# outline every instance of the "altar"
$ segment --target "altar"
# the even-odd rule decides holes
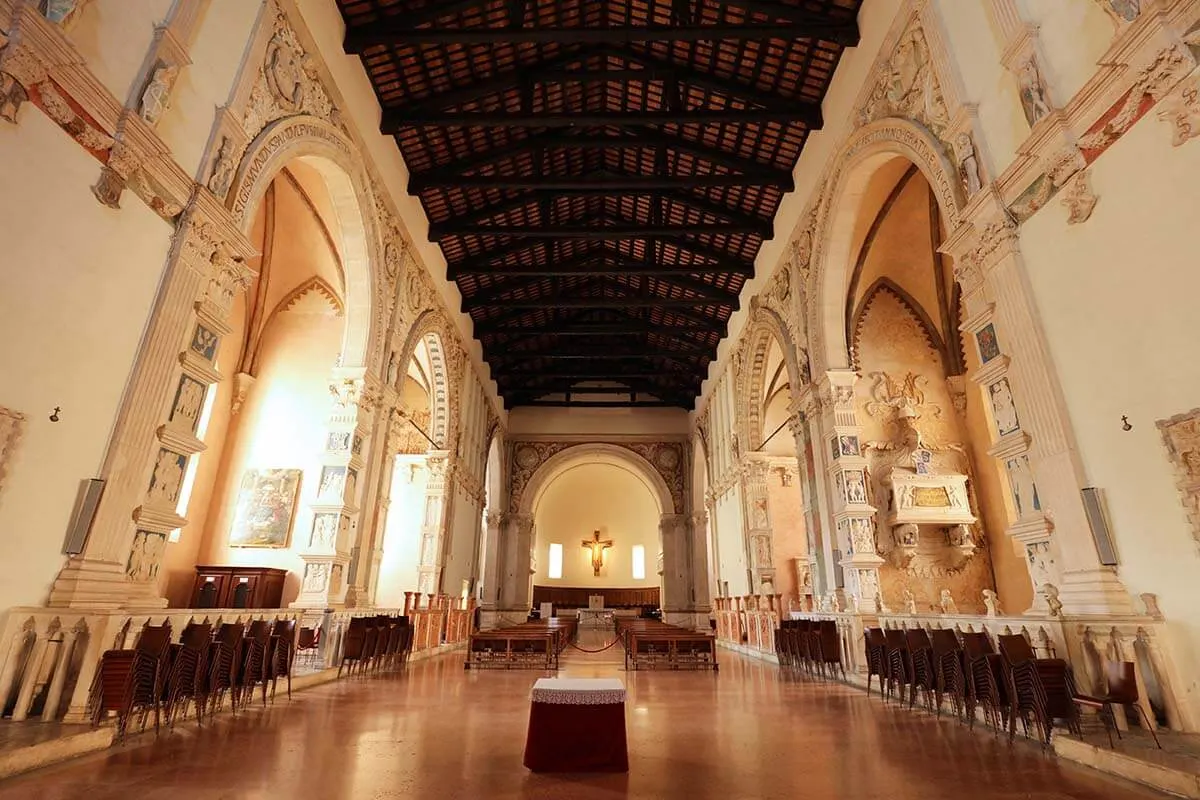
[[[578,623],[581,628],[610,628],[614,626],[615,611],[602,608],[578,609]]]
[[[625,716],[625,688],[619,679],[574,679],[542,678],[535,682],[531,694],[531,710],[523,764],[535,772],[628,772],[628,761]]]

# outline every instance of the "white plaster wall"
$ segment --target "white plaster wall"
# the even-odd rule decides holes
[[[535,585],[568,587],[638,587],[659,585],[656,565],[660,544],[659,526],[660,512],[657,499],[642,477],[631,470],[610,463],[581,463],[558,474],[544,489],[534,510],[536,566]],[[615,543],[605,556],[605,566],[598,577],[593,574],[589,551],[582,547],[583,539],[591,540],[594,530],[600,530],[601,540],[610,539]],[[549,546],[551,542],[563,544],[563,573],[561,579],[551,579],[548,574]],[[645,580],[635,580],[632,575],[632,547],[639,544],[645,548]]]
[[[254,24],[262,10],[264,4],[247,0],[212,0],[199,19],[194,41],[189,48],[190,65],[182,69],[172,89],[169,108],[158,123],[157,132],[170,149],[177,163],[188,173],[199,179],[205,177],[199,174],[203,153],[210,137],[214,121],[214,110],[228,101],[235,80],[244,62]]]
[[[0,123],[0,146],[6,175],[0,183],[0,217],[4,243],[0,251],[0,404],[27,414],[27,429],[0,492],[0,563],[21,566],[7,571],[0,585],[0,607],[43,604],[62,560],[60,551],[81,480],[98,475],[111,431],[166,260],[171,228],[141,203],[128,201],[119,212],[100,205],[89,190],[99,175],[99,165],[39,110],[26,104],[16,126]],[[55,405],[62,408],[58,424],[47,421]]]
[[[1154,422],[1200,406],[1200,330],[1197,326],[1196,300],[1200,295],[1200,277],[1195,254],[1196,209],[1200,207],[1200,141],[1172,149],[1169,130],[1150,113],[1091,167],[1093,186],[1100,199],[1089,222],[1066,227],[1064,209],[1054,201],[1021,228],[1021,248],[1077,440],[1087,484],[1103,488],[1121,561],[1120,576],[1132,593],[1153,592],[1160,596],[1161,606],[1175,632],[1181,675],[1190,676],[1192,697],[1200,692],[1200,593],[1196,588],[1200,559],[1174,485],[1175,477]],[[1122,431],[1121,415],[1127,415],[1134,429]]]
[[[744,543],[744,530],[740,487],[736,486],[718,499],[716,506],[718,549],[718,556],[720,560],[720,576],[722,583],[728,582],[730,596],[746,595],[750,590],[747,581],[747,564]]]
[[[994,178],[1016,156],[1018,147],[1029,135],[1030,128],[1022,110],[1015,76],[1001,64],[1001,53],[1004,43],[990,21],[984,5],[992,0],[936,0],[936,9],[946,31],[946,44],[962,82],[967,101],[976,104],[979,124],[983,134],[976,143],[990,175]],[[1062,6],[1074,0],[1061,0]]]
[[[134,83],[139,75],[156,26],[163,22],[172,4],[172,0],[99,0],[86,7],[70,30],[69,36],[93,73],[121,103],[125,104],[135,90]],[[121,46],[112,46],[115,41]]]

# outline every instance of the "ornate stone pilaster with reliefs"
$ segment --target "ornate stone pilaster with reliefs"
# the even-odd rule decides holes
[[[322,455],[316,502],[312,504],[312,522],[310,531],[301,534],[302,558],[305,564],[301,592],[293,606],[315,608],[350,606],[364,600],[348,590],[356,584],[353,567],[363,567],[364,576],[370,572],[353,557],[363,555],[359,546],[360,500],[364,487],[370,479],[366,469],[370,456],[370,445],[380,393],[378,380],[361,368],[336,368],[329,382],[332,405]]]
[[[1009,480],[1009,490],[1016,516],[1007,532],[1024,546],[1035,592],[1034,610],[1046,610],[1050,595],[1061,600],[1068,613],[1131,613],[1132,601],[1112,569],[1100,564],[1080,496],[1084,478],[1076,470],[1070,426],[1023,272],[1017,225],[991,186],[973,207],[973,217],[950,236],[943,249],[954,256],[966,319],[961,329],[974,339],[981,365],[970,377],[983,393],[994,440],[989,454],[1000,461]],[[1083,161],[1076,148],[1068,145],[1048,165],[1048,175],[1056,184],[1084,178]]]
[[[457,466],[454,454],[448,450],[430,450],[427,457],[429,477],[426,487],[425,504],[422,519],[418,571],[418,591],[422,593],[439,593],[442,589],[441,584],[453,517],[454,483]]]
[[[876,509],[870,505],[866,484],[867,460],[863,452],[862,433],[855,407],[855,387],[858,377],[852,370],[829,370],[822,385],[822,404],[824,408],[826,438],[825,446],[832,496],[831,519],[841,556],[840,565],[846,572],[846,589],[855,599],[859,609],[879,608],[881,601],[878,571],[884,560],[878,553],[876,538]]]
[[[747,562],[759,584],[756,588],[764,594],[774,593],[775,566],[773,553],[774,545],[772,532],[768,481],[770,466],[770,461],[764,453],[752,452],[743,455],[739,471],[746,533]]]
[[[167,535],[188,523],[176,511],[188,459],[205,448],[195,434],[205,394],[223,377],[213,365],[222,337],[230,331],[229,318],[234,298],[254,276],[245,262],[256,251],[209,194],[196,193],[177,230],[154,313],[141,348],[100,476],[108,481],[83,553],[70,558],[60,573],[51,592],[50,605],[80,607],[165,605],[157,590],[157,575]]]

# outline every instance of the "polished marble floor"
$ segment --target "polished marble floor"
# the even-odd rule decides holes
[[[178,800],[431,798],[549,798],[575,800],[619,798],[869,800],[968,798],[972,800],[1098,800],[1148,800],[1162,796],[1056,760],[1034,747],[967,730],[956,722],[886,706],[857,689],[790,676],[772,666],[723,652],[720,673],[624,673],[618,647],[592,656],[569,650],[562,673],[580,677],[617,676],[626,681],[630,771],[628,775],[578,776],[533,775],[521,766],[530,689],[537,672],[463,671],[460,656],[452,655],[413,664],[406,675],[344,680],[297,694],[197,729],[194,725],[1,783],[0,799]],[[602,643],[602,632],[588,632],[580,643],[591,649]]]

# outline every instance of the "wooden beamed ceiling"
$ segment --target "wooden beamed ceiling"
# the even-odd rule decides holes
[[[506,405],[692,406],[763,242],[773,236],[773,221],[809,133],[822,125],[821,103],[844,47],[856,46],[859,0],[337,0],[346,25],[345,50],[360,57],[381,102],[381,131],[394,136],[411,174],[408,191],[419,197],[430,221],[430,240],[439,242]]]

